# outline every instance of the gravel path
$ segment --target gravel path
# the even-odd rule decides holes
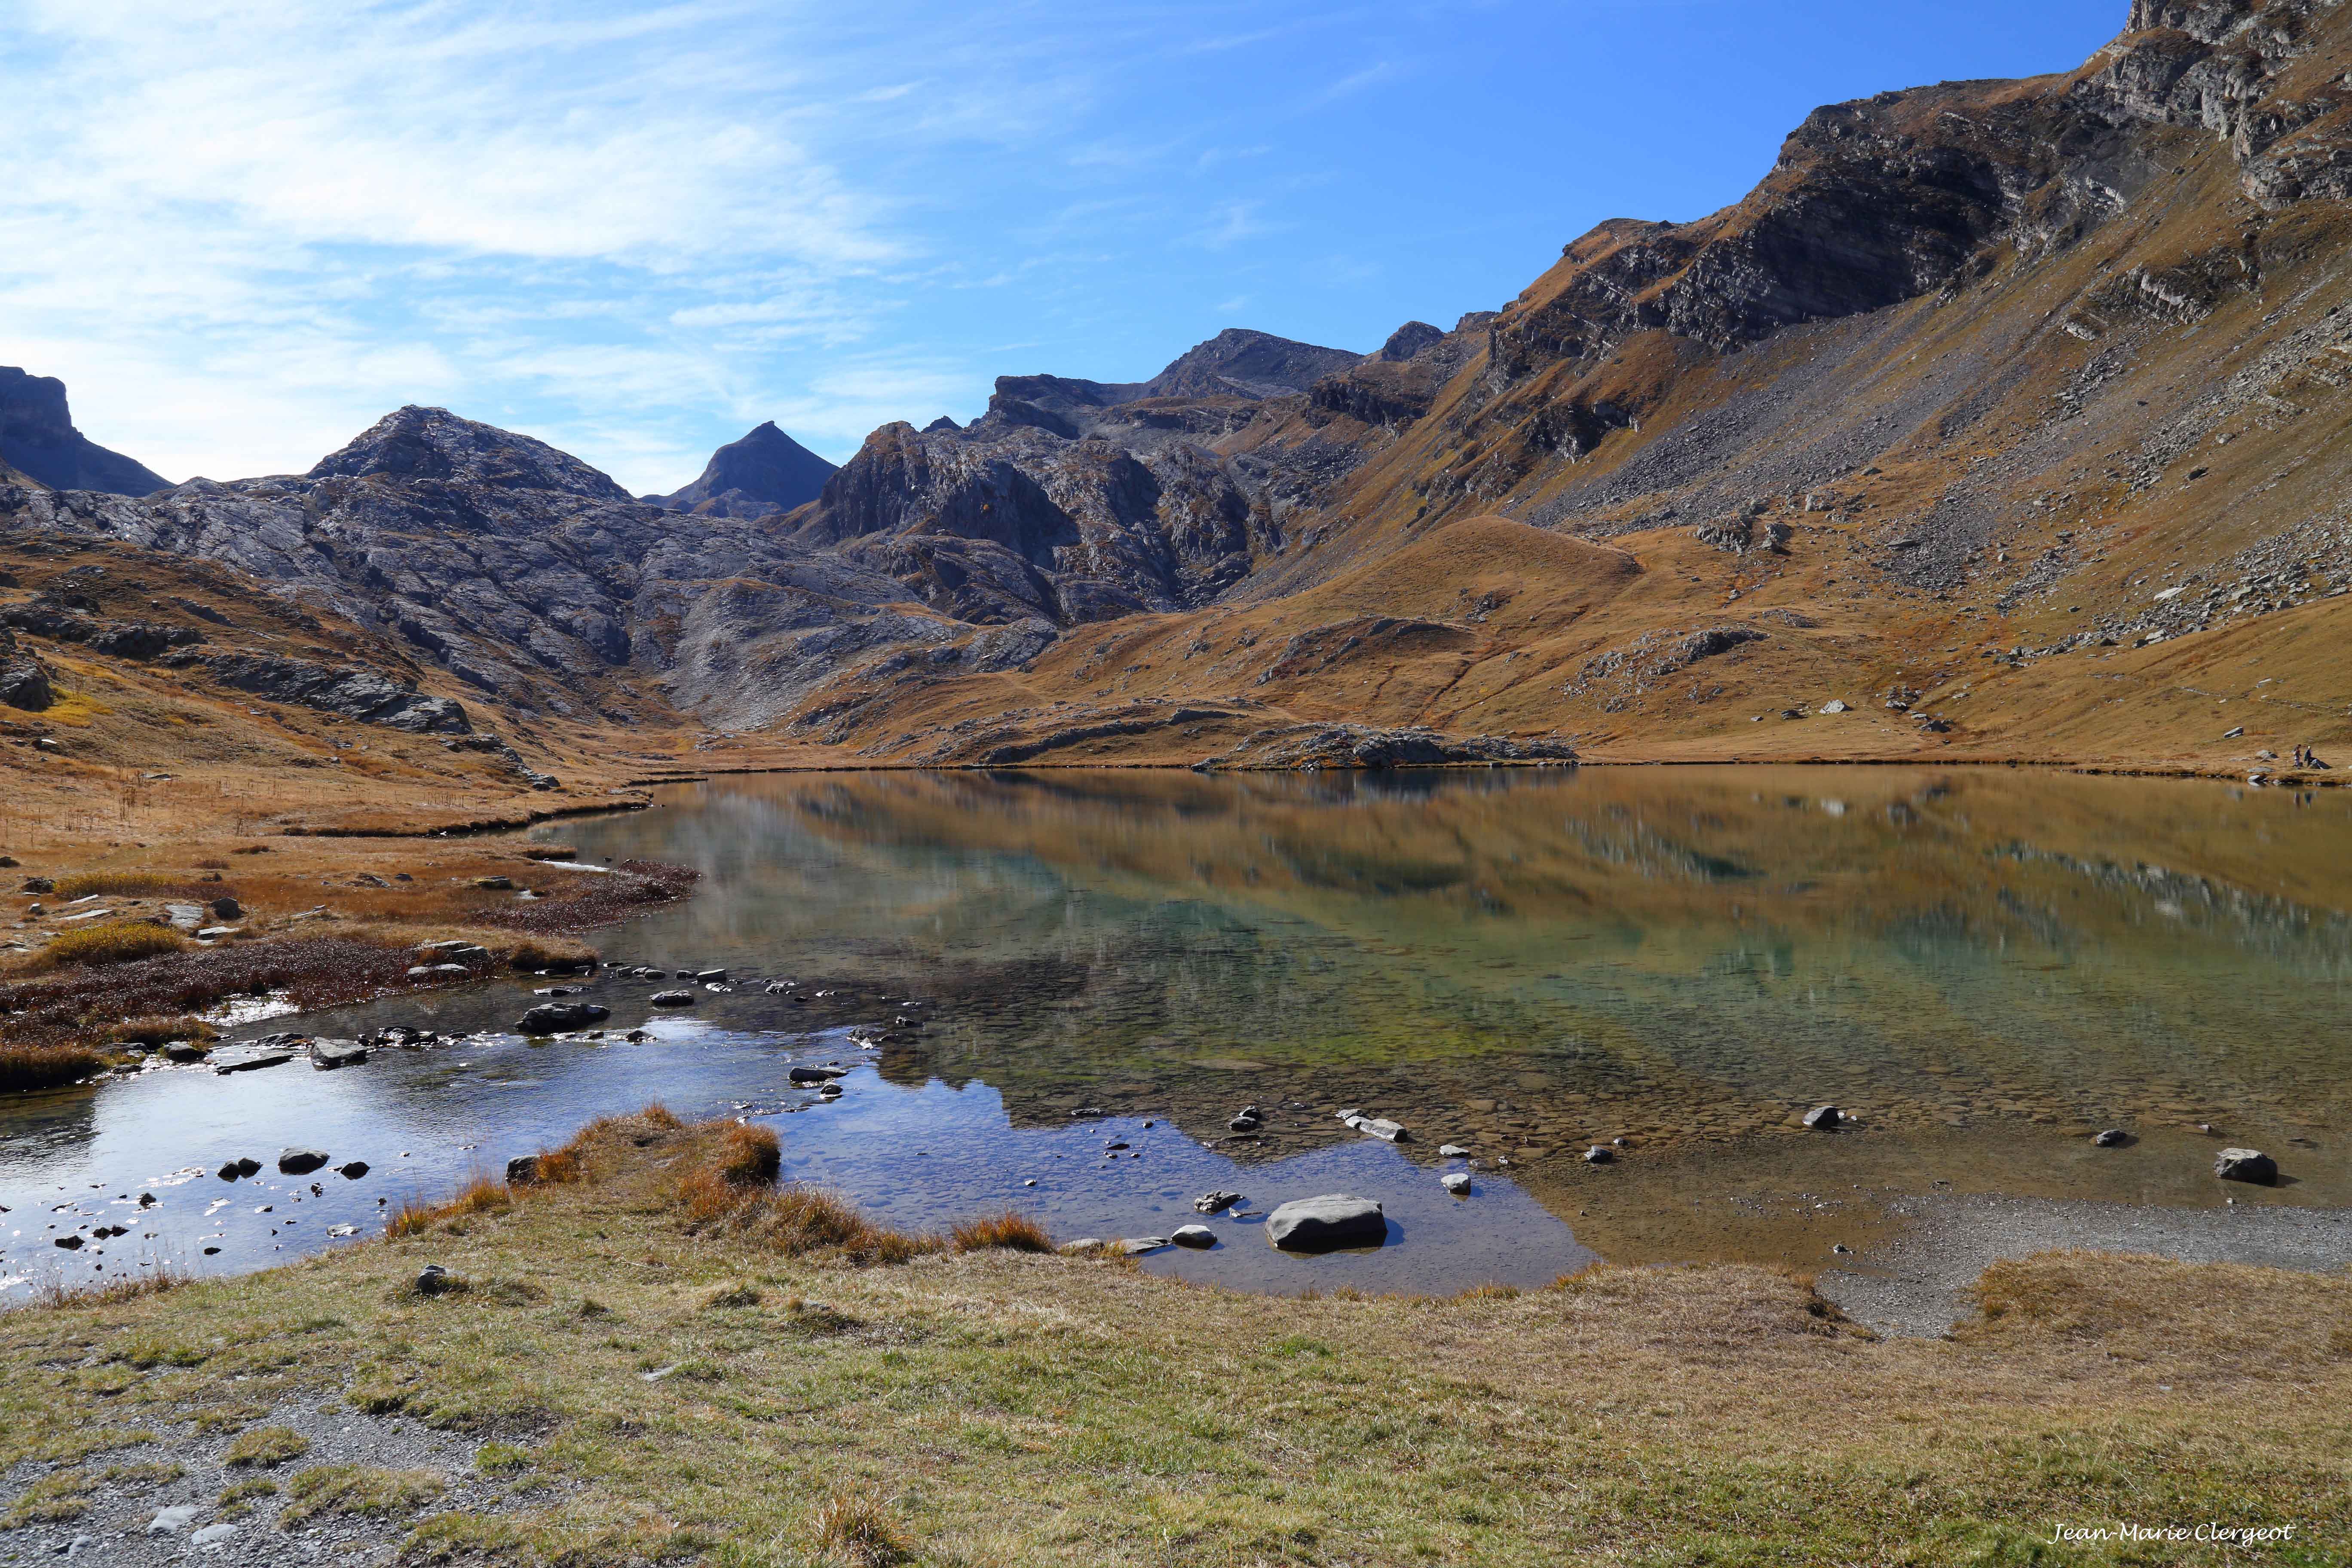
[[[1817,1282],[1821,1292],[1853,1318],[1885,1334],[1929,1337],[1941,1335],[1971,1309],[1964,1292],[1993,1261],[2058,1248],[2158,1255],[2189,1262],[2228,1262],[2318,1272],[2352,1266],[2352,1210],[2241,1205],[2208,1209],[1979,1195],[1929,1195],[1896,1199],[1887,1212],[1909,1222],[1895,1241],[1864,1252],[1851,1269],[1823,1272]]]

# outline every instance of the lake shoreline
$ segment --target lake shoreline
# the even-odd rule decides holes
[[[1551,1287],[1444,1298],[1249,1296],[1151,1278],[1129,1263],[950,1249],[863,1264],[823,1238],[779,1231],[752,1193],[726,1185],[732,1129],[631,1116],[590,1130],[553,1185],[479,1187],[385,1239],[281,1268],[115,1300],[70,1300],[0,1316],[0,1542],[45,1555],[82,1536],[111,1563],[180,1562],[196,1531],[238,1554],[333,1540],[379,1558],[782,1561],[814,1550],[820,1508],[841,1496],[874,1509],[929,1559],[1087,1563],[1160,1556],[1180,1527],[1184,1562],[1256,1556],[1500,1563],[1551,1559],[1598,1538],[1670,1556],[1731,1551],[1797,1561],[1962,1562],[2088,1507],[2328,1532],[2347,1521],[2330,1452],[2352,1365],[2305,1331],[2352,1305],[2352,1280],[2277,1270],[2054,1254],[1989,1271],[1985,1309],[1947,1340],[1877,1337],[1790,1277],[1754,1268],[1592,1268]],[[2050,1465],[2051,1446],[2098,1465],[2115,1496],[2084,1499],[2081,1464]]]

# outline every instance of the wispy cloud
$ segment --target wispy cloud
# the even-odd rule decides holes
[[[1746,104],[1758,72],[1752,46],[1717,50],[1707,74],[1660,37],[1700,12],[1760,26],[1733,0],[52,0],[1,4],[0,361],[66,377],[84,430],[173,477],[299,470],[401,402],[436,402],[555,441],[642,492],[676,488],[717,444],[771,416],[829,456],[845,456],[876,423],[978,413],[996,374],[1037,370],[1129,381],[1235,321],[1321,342],[1369,345],[1403,319],[1491,305],[1531,277],[1591,216],[1582,183],[1610,181],[1605,210],[1705,210],[1734,176],[1702,168],[1687,202],[1654,186],[1712,150],[1685,115],[1658,130],[1653,88],[1698,108]],[[1551,150],[1580,135],[1604,150],[1562,176]],[[1930,0],[1887,0],[1921,12],[1946,52],[1948,18]],[[1780,27],[1801,64],[1826,33]],[[2022,0],[1986,0],[2016,24]]]

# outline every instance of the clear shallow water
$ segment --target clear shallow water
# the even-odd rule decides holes
[[[2352,1058],[2342,1034],[2352,976],[2352,801],[2206,785],[1988,770],[1637,769],[1335,779],[1143,773],[783,775],[676,788],[657,810],[545,831],[590,858],[674,859],[707,873],[693,901],[597,936],[606,955],[677,968],[719,965],[852,994],[800,1004],[751,988],[703,999],[645,1046],[475,1041],[325,1074],[297,1065],[225,1079],[187,1068],[0,1105],[0,1276],[58,1268],[40,1228],[147,1189],[163,1200],[143,1224],[62,1266],[87,1278],[168,1247],[221,1246],[212,1268],[288,1257],[412,1185],[430,1192],[653,1097],[686,1114],[782,1112],[792,1061],[861,1061],[841,1104],[779,1115],[787,1164],[917,1228],[1013,1201],[1065,1236],[1164,1234],[1211,1185],[1242,1190],[1258,1205],[1334,1189],[1381,1198],[1397,1222],[1390,1248],[1318,1260],[1284,1258],[1241,1222],[1213,1221],[1225,1244],[1147,1265],[1254,1288],[1456,1289],[1490,1279],[1544,1279],[1589,1258],[1753,1257],[1816,1265],[1872,1238],[1876,1194],[1951,1188],[2210,1205],[2215,1139],[2271,1148],[2293,1180],[2243,1201],[2342,1204]],[[323,1036],[394,1023],[502,1029],[529,999],[504,984],[303,1019]],[[362,1182],[159,1184],[176,1171],[301,1141],[376,1167]],[[1395,1148],[1346,1132],[1330,1113],[1348,1105],[1406,1122],[1415,1141]],[[1436,1186],[1448,1139],[1480,1157],[1478,1195],[1456,1202]],[[1826,1099],[1861,1112],[1861,1131],[1827,1138],[1796,1130],[1796,1114]],[[924,1026],[861,1054],[836,1028],[905,1015]],[[622,1029],[646,1018],[652,984],[600,982]],[[1260,1138],[1235,1138],[1224,1122],[1244,1102],[1278,1110]],[[1577,1158],[1590,1142],[1625,1135],[1621,1161],[1596,1170]],[[2112,1124],[2139,1134],[2127,1149],[2091,1152],[2087,1132]],[[1144,1159],[1100,1159],[1118,1131]]]

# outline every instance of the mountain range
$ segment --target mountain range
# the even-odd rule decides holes
[[[671,496],[637,499],[576,458],[436,408],[401,408],[302,475],[173,486],[74,434],[58,383],[0,372],[0,537],[74,536],[221,564],[397,645],[427,691],[582,726],[677,725],[791,739],[873,759],[944,763],[1341,759],[1370,731],[1423,731],[1529,750],[1665,757],[2021,755],[2238,762],[2347,731],[2345,645],[2352,304],[2352,14],[2318,0],[2133,0],[2124,34],[2075,71],[2020,81],[1946,82],[1815,110],[1747,199],[1691,224],[1614,219],[1579,237],[1519,297],[1444,327],[1412,321],[1369,355],[1228,330],[1139,383],[1005,375],[979,419],[883,426],[838,470],[763,424]]]

